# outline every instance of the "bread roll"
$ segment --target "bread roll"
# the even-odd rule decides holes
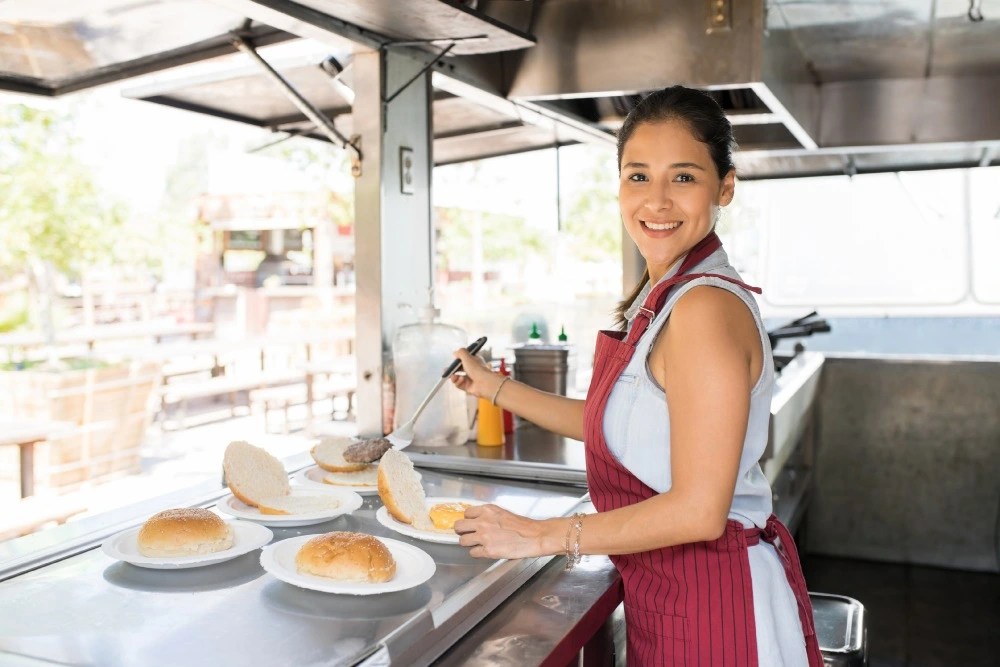
[[[318,495],[297,495],[279,496],[261,499],[258,506],[260,513],[270,515],[283,515],[306,514],[326,511],[336,509],[340,504],[339,500],[331,496]]]
[[[378,466],[377,488],[380,496],[389,513],[400,522],[410,524],[419,529],[430,529],[433,525],[430,521],[425,502],[425,494],[420,481],[421,476],[414,468],[412,461],[403,453],[398,450],[390,449],[382,457]]]
[[[138,533],[137,542],[139,553],[148,557],[178,557],[219,552],[230,548],[233,544],[232,528],[217,515],[205,508],[183,508],[163,511],[156,514],[145,522]]]
[[[330,437],[324,439],[317,445],[312,448],[310,452],[313,458],[321,468],[330,472],[351,472],[362,471],[369,467],[370,462],[349,462],[344,457],[344,451],[357,441],[346,437]]]
[[[229,444],[224,455],[223,467],[226,481],[230,490],[237,499],[250,506],[258,507],[260,499],[289,495],[290,487],[288,477],[281,462],[263,449],[242,441],[234,441]]]
[[[296,567],[298,572],[342,581],[380,583],[389,581],[395,576],[396,564],[391,553],[384,543],[372,536],[354,532],[337,531],[316,536],[305,543],[296,554]]]
[[[365,470],[356,472],[330,473],[324,476],[322,481],[327,484],[339,486],[375,486],[377,483],[377,467],[374,465],[368,465]]]
[[[454,531],[454,525],[456,521],[464,518],[465,514],[465,510],[472,506],[470,503],[458,502],[450,502],[437,504],[432,506],[429,511],[429,517],[435,528],[442,531]]]

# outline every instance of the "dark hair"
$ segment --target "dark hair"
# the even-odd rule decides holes
[[[620,171],[625,146],[638,126],[647,123],[656,123],[674,120],[684,122],[697,140],[706,144],[720,179],[736,168],[732,157],[736,146],[731,124],[719,104],[707,92],[676,85],[649,94],[633,109],[629,112],[618,133],[617,142],[618,167]],[[627,297],[619,303],[615,311],[616,324],[624,329],[626,322],[625,313],[638,296],[649,277],[648,268],[637,285]]]

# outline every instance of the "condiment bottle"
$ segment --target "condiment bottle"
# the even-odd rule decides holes
[[[513,414],[507,410],[502,410],[503,427],[504,433],[512,433],[514,429],[514,425]],[[505,363],[505,358],[501,356],[498,372],[503,376],[510,376],[511,374]]]
[[[541,344],[542,342],[540,333],[538,329],[537,323],[533,322],[530,334],[528,339],[527,344]]]
[[[492,404],[489,399],[480,397],[478,401],[477,434],[477,444],[487,446],[498,446],[505,444],[502,413],[501,408]]]

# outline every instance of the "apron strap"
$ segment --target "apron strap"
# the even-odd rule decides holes
[[[744,530],[747,546],[752,546],[757,544],[762,540],[773,546],[779,556],[787,579],[796,599],[801,623],[805,637],[815,635],[811,604],[804,580],[799,574],[802,570],[792,535],[785,526],[772,515],[763,529],[756,527],[748,528]]]
[[[722,246],[721,241],[713,231],[692,248],[683,261],[676,275],[656,285],[651,291],[638,311],[629,329],[625,342],[634,347],[643,334],[666,302],[670,289],[678,284],[703,277],[712,277],[721,279],[758,294],[762,293],[761,289],[724,275],[709,273],[687,273],[695,266],[706,259]]]

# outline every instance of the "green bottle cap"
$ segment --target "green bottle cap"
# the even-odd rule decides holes
[[[532,323],[532,327],[531,331],[529,335],[529,339],[540,339],[541,336],[536,323]]]
[[[559,342],[566,342],[568,339],[567,335],[566,335],[564,326],[562,326],[560,332],[560,333],[557,338]]]

